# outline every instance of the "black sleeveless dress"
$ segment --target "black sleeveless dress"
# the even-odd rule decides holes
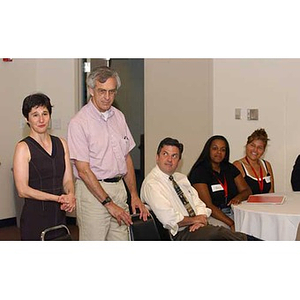
[[[65,170],[64,149],[62,143],[58,137],[50,136],[52,141],[52,153],[50,156],[41,146],[41,145],[29,136],[22,140],[27,143],[31,154],[31,159],[29,163],[29,186],[35,189],[57,195],[63,194],[63,178]],[[40,240],[41,233],[44,229],[61,224],[66,224],[66,220],[65,211],[61,210],[59,202],[49,201],[43,201],[26,198],[22,211],[20,222],[21,236],[21,240]]]

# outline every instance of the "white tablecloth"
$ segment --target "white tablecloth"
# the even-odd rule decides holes
[[[234,212],[235,230],[240,231],[245,233],[267,241],[291,241],[295,240],[298,226],[300,222],[300,192],[294,192],[286,195],[287,198],[282,205],[266,204],[251,204],[244,202],[238,205],[232,206]],[[284,195],[281,193],[275,193],[279,195]]]

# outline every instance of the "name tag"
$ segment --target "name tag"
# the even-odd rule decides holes
[[[266,183],[270,183],[271,182],[271,178],[272,177],[269,176],[265,177],[265,179]]]
[[[224,190],[222,186],[220,185],[222,184],[214,184],[216,185],[211,185],[211,188],[213,192]]]

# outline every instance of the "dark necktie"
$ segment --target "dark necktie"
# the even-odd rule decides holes
[[[195,215],[195,213],[193,209],[187,199],[183,192],[174,179],[172,175],[170,175],[169,178],[172,182],[175,190],[180,199],[185,207],[190,217],[196,216]]]

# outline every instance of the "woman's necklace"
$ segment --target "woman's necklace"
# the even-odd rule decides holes
[[[259,178],[255,170],[251,164],[250,163],[247,157],[245,157],[245,158],[247,162],[250,166],[258,181],[259,187],[260,192],[262,193],[264,184],[263,177],[263,173],[262,169],[261,164],[259,164],[260,168],[260,176]]]

